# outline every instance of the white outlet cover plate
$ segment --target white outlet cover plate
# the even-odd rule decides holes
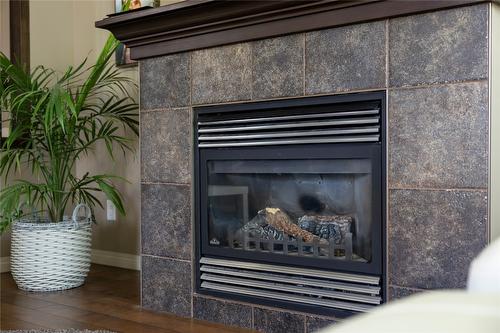
[[[112,201],[111,200],[107,200],[107,220],[110,221],[115,221],[116,219],[116,208]]]

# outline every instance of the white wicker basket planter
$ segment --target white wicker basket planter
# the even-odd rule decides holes
[[[14,222],[12,226],[11,243],[11,273],[18,287],[23,290],[32,291],[58,291],[77,287],[83,284],[90,268],[91,250],[91,225],[90,210],[85,206],[87,210],[87,218],[76,218],[77,212],[84,205],[78,205],[75,209],[72,219],[54,223],[46,221],[20,220]]]

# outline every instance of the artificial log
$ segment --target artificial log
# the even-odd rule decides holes
[[[291,220],[289,216],[279,208],[266,208],[259,211],[258,215],[262,217],[268,225],[272,226],[273,228],[286,234],[292,236],[296,238],[300,238],[307,242],[313,242],[315,239],[319,240],[320,238],[308,231],[301,228]]]
[[[236,236],[237,239],[243,240],[245,233],[252,237],[257,237],[264,240],[283,240],[283,233],[282,233],[271,226],[260,222],[264,221],[260,219],[258,215],[247,223],[241,228],[237,231]]]
[[[263,214],[258,214],[245,224],[238,230],[235,237],[241,241],[243,241],[245,233],[251,237],[257,237],[264,240],[283,240],[283,233],[268,225],[266,220]]]
[[[299,218],[298,223],[299,227],[323,239],[332,240],[337,244],[343,244],[345,239],[346,234],[350,232],[353,221],[353,217],[346,215],[306,215]]]

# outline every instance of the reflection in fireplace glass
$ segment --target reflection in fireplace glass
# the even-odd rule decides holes
[[[347,159],[317,160],[246,160],[240,161],[222,160],[208,161],[208,195],[209,241],[210,246],[229,248],[244,251],[256,251],[273,253],[282,255],[366,262],[371,261],[372,193],[371,174],[372,168],[370,159]]]

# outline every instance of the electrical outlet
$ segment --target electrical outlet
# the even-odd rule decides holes
[[[107,220],[110,222],[116,221],[116,208],[112,201],[111,200],[107,200]]]

